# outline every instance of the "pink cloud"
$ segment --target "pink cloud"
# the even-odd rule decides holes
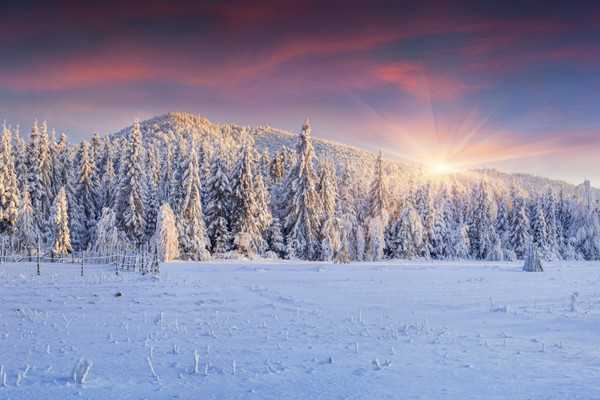
[[[375,77],[384,82],[391,84],[421,100],[454,100],[461,97],[471,91],[478,89],[474,86],[465,84],[465,83],[448,75],[439,73],[435,73],[427,69],[424,65],[408,62],[398,62],[396,63],[386,64],[375,67],[373,72]]]

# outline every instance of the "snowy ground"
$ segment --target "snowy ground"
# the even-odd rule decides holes
[[[517,264],[387,263],[341,265],[276,263],[196,264],[175,263],[164,265],[160,281],[130,273],[115,277],[108,267],[90,267],[82,279],[77,265],[43,265],[41,277],[36,277],[33,264],[0,264],[0,363],[7,373],[6,387],[0,387],[0,399],[463,399],[600,399],[600,264],[549,265],[545,273],[523,273]],[[74,365],[82,357],[94,363],[85,384],[74,384],[71,377]],[[195,349],[199,356],[198,373],[193,373]],[[579,292],[572,310],[572,293]],[[148,357],[158,377],[152,375]]]

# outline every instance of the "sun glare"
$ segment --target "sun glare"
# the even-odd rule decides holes
[[[442,162],[438,162],[430,165],[429,170],[429,172],[433,175],[448,175],[457,173],[461,170],[456,166],[448,163]]]

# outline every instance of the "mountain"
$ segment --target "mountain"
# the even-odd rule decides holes
[[[295,149],[297,134],[268,126],[247,127],[229,123],[221,124],[214,123],[204,117],[185,112],[172,112],[140,122],[144,140],[169,142],[193,139],[195,143],[200,143],[213,148],[232,148],[244,143],[254,142],[259,153],[267,150],[272,155],[278,153],[282,148]],[[506,191],[513,185],[526,195],[532,195],[544,192],[550,188],[555,192],[563,191],[566,195],[584,199],[589,191],[590,201],[595,202],[600,199],[600,190],[585,183],[575,185],[562,181],[525,174],[510,174],[491,169],[478,169],[456,174],[452,178],[465,183],[476,181],[484,178],[499,191]],[[315,136],[313,142],[317,158],[328,158],[334,161],[340,171],[349,168],[358,180],[365,184],[369,181],[376,156],[373,152],[352,146],[318,138],[318,132],[314,132]],[[408,180],[429,179],[423,165],[411,164],[388,158],[385,166],[386,174],[393,185],[390,189],[392,193],[402,191]],[[130,126],[110,136],[116,139],[127,136],[131,130]]]

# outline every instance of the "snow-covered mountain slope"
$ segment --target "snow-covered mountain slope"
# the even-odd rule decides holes
[[[247,142],[251,137],[260,153],[266,149],[273,155],[285,146],[291,149],[295,148],[297,134],[268,126],[246,127],[234,124],[216,124],[203,117],[188,113],[173,112],[141,122],[141,129],[146,139],[159,139],[164,140],[166,136],[185,138],[192,138],[198,143],[207,140],[220,145],[234,145]],[[373,163],[376,157],[375,153],[347,145],[321,139],[315,137],[313,142],[317,157],[329,157],[339,163],[360,161]],[[126,135],[132,130],[130,126],[113,135],[119,138]]]
[[[141,127],[145,140],[158,140],[166,142],[193,138],[196,143],[208,143],[214,147],[235,147],[253,140],[259,152],[266,150],[272,155],[280,151],[284,146],[290,149],[295,149],[297,134],[268,126],[246,127],[234,124],[216,124],[204,117],[189,113],[173,112],[146,120],[141,122]],[[505,191],[514,185],[524,194],[541,193],[551,188],[556,193],[562,190],[566,196],[575,196],[582,199],[585,197],[585,184],[574,185],[561,181],[525,174],[510,174],[488,169],[480,169],[456,176],[458,180],[464,182],[477,181],[484,177],[500,191]],[[370,177],[376,154],[367,150],[318,138],[318,132],[315,132],[314,143],[317,158],[331,158],[338,167],[338,171],[345,167],[366,180]],[[388,179],[400,190],[407,179],[427,179],[428,177],[422,166],[399,161],[387,158],[385,169]],[[131,125],[111,136],[116,138],[127,136],[131,130]],[[600,190],[590,187],[591,201],[600,200]]]

